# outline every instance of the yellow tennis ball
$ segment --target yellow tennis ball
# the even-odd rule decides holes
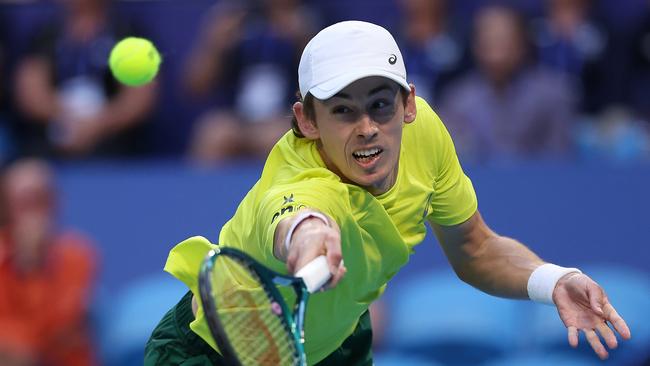
[[[157,75],[161,59],[159,52],[149,40],[143,38],[129,37],[122,40],[115,45],[110,54],[109,61],[110,68],[115,78],[122,83],[131,86],[138,86],[143,85],[149,82]]]

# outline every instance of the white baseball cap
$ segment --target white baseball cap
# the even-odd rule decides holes
[[[351,83],[362,78],[373,76],[380,76],[388,78],[396,82],[406,89],[411,90],[406,79],[406,70],[401,53],[394,38],[387,30],[382,27],[371,23],[359,21],[344,21],[330,26],[322,30],[310,40],[303,51],[298,69],[299,84],[300,92],[303,98],[309,93],[318,99],[323,100],[330,98]]]

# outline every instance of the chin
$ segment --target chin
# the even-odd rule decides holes
[[[385,175],[381,175],[374,173],[374,174],[359,176],[354,179],[354,181],[357,185],[365,187],[370,187],[379,188],[382,184],[387,178]]]

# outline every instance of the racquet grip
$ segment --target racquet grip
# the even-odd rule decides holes
[[[301,278],[305,284],[308,291],[312,293],[320,289],[332,277],[327,261],[326,256],[321,255],[308,263],[298,271],[296,272],[295,276]]]

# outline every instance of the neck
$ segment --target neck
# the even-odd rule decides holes
[[[383,181],[376,185],[372,187],[365,187],[369,192],[375,196],[381,195],[389,191],[395,184],[397,180],[399,169],[399,160],[398,160],[388,176]]]

